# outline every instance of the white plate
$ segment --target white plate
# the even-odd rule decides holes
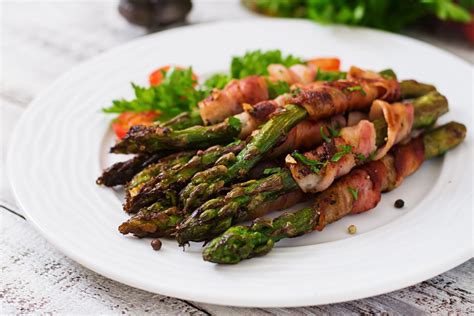
[[[148,36],[107,52],[77,67],[60,79],[31,104],[16,128],[9,157],[9,171],[15,194],[30,221],[45,237],[65,254],[87,267],[112,279],[146,290],[175,297],[209,303],[244,306],[295,306],[332,303],[375,295],[402,288],[427,279],[452,268],[470,258],[472,254],[471,217],[472,173],[472,67],[452,55],[420,42],[397,35],[365,29],[338,27],[323,27],[303,20],[264,20],[211,24],[188,27]],[[450,99],[451,111],[442,121],[456,119],[468,125],[469,132],[466,142],[442,158],[428,163],[397,190],[385,195],[382,202],[376,209],[361,215],[348,217],[328,227],[325,231],[283,242],[267,256],[246,261],[234,266],[219,266],[202,261],[198,246],[185,253],[171,241],[165,241],[161,252],[152,251],[148,241],[124,237],[117,232],[117,225],[128,217],[121,211],[121,202],[113,190],[96,186],[95,179],[110,159],[105,152],[110,141],[109,120],[100,110],[115,98],[131,96],[130,81],[145,84],[148,73],[158,66],[167,64],[192,65],[197,74],[206,74],[227,69],[231,56],[251,49],[276,49],[307,58],[317,56],[340,56],[346,69],[350,64],[377,70],[392,67],[401,78],[413,78],[434,84]],[[406,207],[401,210],[393,208],[394,199],[402,197],[406,202]],[[358,234],[350,237],[345,231],[349,224],[357,224]]]

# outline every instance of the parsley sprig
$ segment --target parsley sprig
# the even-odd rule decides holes
[[[193,87],[196,83],[193,77],[191,68],[183,69],[172,68],[168,71],[163,73],[165,77],[159,86],[144,87],[131,83],[135,94],[135,98],[130,100],[122,99],[112,101],[112,106],[103,109],[104,113],[139,112],[153,110],[159,110],[161,113],[159,120],[162,121],[169,119],[183,112],[191,110],[201,100],[207,95],[207,91]]]

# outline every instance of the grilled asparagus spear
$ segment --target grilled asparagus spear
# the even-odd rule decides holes
[[[232,157],[242,149],[246,144],[242,141],[237,141],[225,146],[219,145],[211,147],[204,151],[199,151],[185,163],[179,163],[171,166],[144,184],[139,191],[132,195],[127,196],[124,206],[124,210],[130,213],[135,213],[141,209],[153,203],[163,197],[163,193],[170,190],[178,192],[191,178],[197,172],[205,169],[212,165],[217,161],[223,162],[228,157]]]
[[[402,182],[405,177],[415,172],[424,161],[440,155],[455,147],[463,141],[466,133],[466,127],[460,123],[452,122],[430,131],[405,145],[397,145],[392,152],[378,161],[374,161],[355,169],[335,183],[327,190],[317,196],[312,206],[292,213],[286,213],[272,220],[263,218],[258,219],[250,226],[237,226],[229,228],[224,234],[212,240],[203,253],[204,260],[218,263],[233,264],[252,257],[266,254],[273,248],[274,244],[282,239],[296,237],[317,230],[321,230],[327,225],[349,214],[354,214],[370,210],[375,207],[380,199],[380,194],[395,188]],[[365,192],[359,195],[351,192]]]
[[[110,167],[103,171],[102,175],[95,181],[99,185],[104,185],[110,187],[114,186],[123,185],[130,181],[133,177],[135,175],[144,168],[151,164],[155,163],[168,154],[170,153],[166,151],[163,151],[152,154],[140,154],[131,159],[123,162],[119,162],[114,164]]]

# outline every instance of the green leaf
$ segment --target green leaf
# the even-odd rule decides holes
[[[318,68],[316,78],[317,81],[326,81],[330,82],[342,79],[346,79],[347,75],[347,73],[346,72],[334,71],[325,71]]]
[[[162,83],[158,86],[144,87],[131,83],[135,94],[135,98],[131,100],[120,99],[112,101],[112,106],[102,110],[107,113],[138,112],[153,110],[159,110],[161,114],[158,120],[165,121],[183,112],[191,111],[197,104],[201,100],[207,95],[207,91],[197,89],[193,86],[197,83],[193,78],[193,73],[191,68],[183,69],[178,69],[172,68],[165,73]]]
[[[339,137],[341,135],[341,131],[333,128],[329,126],[326,128],[328,129],[330,133],[332,138]]]
[[[297,151],[294,151],[291,155],[302,163],[310,167],[311,170],[316,173],[319,173],[321,169],[325,167],[327,165],[328,161],[320,162],[322,161],[314,160],[310,159],[305,156]]]
[[[229,125],[233,128],[237,130],[240,130],[241,126],[241,121],[237,118],[233,116],[232,116],[228,118]]]
[[[358,190],[353,188],[349,186],[348,189],[348,190],[352,196],[354,200],[357,200],[358,198]]]
[[[343,156],[351,152],[352,150],[352,146],[348,145],[337,146],[340,150],[339,152],[335,153],[331,159],[330,158],[331,162],[336,162],[340,160]]]
[[[267,67],[271,64],[281,64],[287,67],[289,67],[295,64],[303,63],[303,60],[297,57],[291,55],[283,56],[280,50],[274,50],[266,51],[256,50],[245,53],[244,56],[238,57],[233,57],[231,64],[231,77],[238,79],[246,77],[250,75],[268,75]]]
[[[204,86],[210,89],[214,88],[219,89],[223,89],[231,79],[228,74],[216,73],[210,77],[204,82]]]
[[[268,168],[264,169],[263,173],[264,175],[268,175],[278,173],[282,171],[282,168],[278,167],[273,167],[275,168]]]
[[[331,139],[327,136],[325,135],[324,131],[323,126],[321,126],[319,132],[320,130],[320,134],[326,143],[330,143],[331,141]]]
[[[346,90],[352,92],[356,91],[360,91],[361,94],[365,96],[366,94],[365,90],[360,86],[353,86],[351,87],[347,87]]]
[[[368,158],[364,155],[359,153],[359,154],[356,155],[356,158],[360,161],[364,161]]]
[[[270,99],[273,99],[277,97],[282,94],[290,92],[290,88],[288,83],[284,81],[270,82],[272,81],[267,80],[267,83],[269,94]]]

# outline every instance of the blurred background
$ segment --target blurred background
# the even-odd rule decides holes
[[[223,20],[250,19],[267,15],[272,16],[295,17],[312,20],[316,23],[362,25],[401,33],[428,42],[453,53],[474,64],[474,47],[472,14],[474,9],[474,0],[242,0],[102,0],[20,1],[9,0],[1,2],[1,37],[2,79],[1,94],[5,97],[25,105],[45,86],[73,65],[114,46],[149,33],[181,26]],[[29,86],[25,90],[24,81],[28,77]]]

